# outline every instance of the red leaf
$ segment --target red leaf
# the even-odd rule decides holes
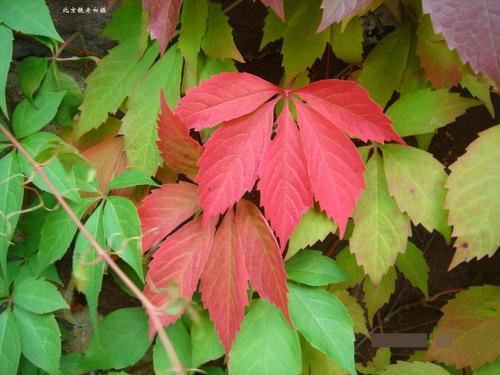
[[[402,144],[406,144],[394,131],[391,126],[391,121],[388,117],[384,115],[380,106],[369,98],[367,91],[362,88],[352,81],[330,79],[315,82],[293,92],[302,97],[307,103],[312,108],[319,113],[330,122],[353,137],[357,137],[363,141],[372,140],[381,143],[392,140]]]
[[[481,71],[488,75],[500,88],[500,1],[467,1],[445,0],[423,0],[423,9],[425,13],[430,13],[436,32],[444,35],[450,49],[456,49],[463,62],[469,63],[475,72]]]
[[[210,316],[227,353],[230,351],[231,345],[244,317],[244,308],[248,301],[247,293],[248,285],[248,277],[244,262],[244,258],[238,245],[238,238],[232,210],[229,210],[217,232],[211,248],[209,257],[201,277],[200,290],[204,306],[208,308]]]
[[[260,181],[258,187],[260,191],[261,204],[264,208],[266,217],[270,220],[272,226],[280,240],[281,248],[285,247],[289,237],[300,220],[301,216],[313,205],[312,193],[302,141],[297,128],[290,114],[288,105],[286,105],[277,121],[279,126],[276,136],[264,154],[259,173]]]
[[[278,16],[284,23],[285,19],[285,12],[284,7],[283,0],[261,0],[261,1],[265,6],[270,7],[271,7]]]
[[[331,125],[329,121],[320,114],[299,101],[294,99],[296,105],[299,124],[307,158],[313,193],[321,208],[325,210],[328,216],[333,217],[339,228],[340,236],[342,237],[348,220],[354,209],[356,201],[359,197],[364,186],[363,173],[365,167],[355,146],[342,132]]]
[[[267,299],[281,309],[285,317],[290,321],[288,310],[287,287],[286,281],[287,277],[285,272],[284,265],[280,250],[271,229],[259,210],[254,204],[246,200],[241,200],[238,204],[235,219],[239,241],[240,253],[244,255],[245,263],[250,281],[260,297]]]
[[[178,107],[175,112],[179,117],[189,128],[198,130],[216,125],[221,122],[232,120],[249,113],[253,111],[270,98],[281,91],[279,87],[260,78],[251,74],[245,73],[222,73],[200,84],[198,87],[188,90],[187,95],[181,99]]]
[[[215,221],[207,228],[203,226],[201,218],[197,218],[184,226],[165,240],[154,254],[148,270],[145,289],[145,294],[153,304],[163,311],[159,318],[163,325],[167,325],[177,320],[183,312],[184,308],[174,315],[168,315],[165,310],[171,303],[175,303],[179,297],[183,297],[186,301],[190,301],[195,290],[200,276],[207,261],[215,229]],[[150,335],[155,332],[154,326],[150,323]]]
[[[157,143],[162,156],[168,166],[178,173],[183,173],[194,180],[198,168],[196,164],[202,152],[202,147],[190,137],[188,129],[174,113],[170,110],[162,92],[161,97],[161,113],[158,122],[158,134],[160,139]]]
[[[269,143],[272,127],[275,101],[265,104],[255,111],[243,117],[225,123],[212,134],[199,161],[200,170],[196,180],[199,184],[198,192],[201,197],[201,204],[204,209],[204,216],[205,220],[223,212],[239,200],[245,192],[251,190],[255,183],[259,166],[265,146]]]
[[[174,35],[178,21],[182,0],[142,0],[143,9],[147,11],[149,15],[149,21],[148,29],[150,32],[152,40],[157,40],[160,47],[161,55],[165,51],[170,41]]]
[[[332,24],[342,21],[344,19],[354,15],[359,11],[367,7],[373,0],[351,0],[347,1],[343,0],[322,0],[321,8],[323,9],[323,14],[321,22],[318,28],[318,32],[322,31]]]
[[[199,198],[196,192],[196,185],[184,182],[176,184],[164,184],[160,188],[155,190],[148,196],[144,200],[138,209],[143,235],[142,243],[143,247],[143,251],[146,251],[190,217],[199,209]]]

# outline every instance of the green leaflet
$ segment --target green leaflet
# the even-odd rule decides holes
[[[81,365],[85,370],[100,369],[121,369],[135,364],[144,354],[151,344],[148,338],[148,322],[146,314],[143,308],[139,307],[125,308],[117,310],[108,315],[99,323],[98,328],[92,335]]]
[[[323,255],[320,251],[310,250],[303,250],[286,262],[286,272],[289,280],[295,281],[310,286],[321,286],[345,281],[349,279],[349,276],[337,265],[333,259]]]
[[[0,159],[0,270],[5,277],[7,270],[7,251],[19,218],[19,212],[22,208],[24,192],[23,184],[24,180],[18,161],[18,157],[16,153],[12,151]]]
[[[474,99],[465,98],[456,93],[451,93],[444,89],[434,91],[430,89],[423,89],[401,97],[388,108],[387,114],[393,122],[393,127],[398,134],[402,137],[412,135],[429,133],[452,122],[464,113],[468,109],[482,104]]]
[[[313,347],[317,348],[352,374],[355,374],[354,361],[354,334],[352,325],[352,321],[346,309],[336,296],[322,289],[305,287],[289,283],[289,308],[292,321],[295,327],[308,341]]]
[[[343,304],[346,308],[353,322],[353,329],[355,333],[360,333],[368,337],[370,336],[369,332],[366,325],[366,321],[365,314],[363,309],[357,301],[357,299],[352,296],[345,290],[335,291],[334,294]]]
[[[170,340],[179,359],[185,369],[196,367],[192,365],[191,356],[191,342],[189,334],[181,319],[179,319],[174,323],[166,327],[165,331]],[[172,369],[172,365],[168,356],[160,339],[157,337],[153,350],[153,363],[155,374],[168,375],[174,375],[175,373]]]
[[[12,121],[14,132],[18,138],[24,138],[38,131],[48,124],[55,116],[62,101],[65,94],[64,90],[63,92],[43,92],[38,95],[32,104],[28,99],[24,99],[14,110]]]
[[[404,71],[399,89],[400,95],[406,95],[412,92],[431,87],[425,76],[423,68],[421,67],[419,58],[416,53],[416,38],[414,34],[412,34],[411,37],[408,57],[406,66]]]
[[[378,348],[373,359],[374,360],[369,361],[365,366],[360,363],[356,364],[356,367],[359,373],[371,375],[372,374],[378,374],[382,370],[388,365],[390,364],[391,358],[391,349],[382,347]]]
[[[214,75],[224,72],[237,72],[234,61],[229,59],[221,60],[223,61],[210,57],[200,56],[198,68],[198,78],[199,82],[206,80],[210,78]]]
[[[44,0],[19,0],[15,1],[7,0],[0,0],[0,8],[2,11],[0,14],[0,24],[2,22],[11,28],[22,33],[47,37],[59,42],[63,42],[63,41],[55,29],[48,9]]]
[[[142,281],[144,281],[142,262],[141,239],[141,231],[139,219],[136,208],[131,201],[123,197],[111,196],[108,199],[104,207],[104,215],[103,219],[105,236],[110,247],[127,263],[131,266]]]
[[[368,321],[371,325],[375,313],[384,305],[388,302],[395,289],[395,283],[397,275],[394,267],[390,267],[377,285],[373,284],[369,277],[365,278],[363,285],[364,299],[368,315]]]
[[[279,39],[283,38],[284,33],[286,29],[286,24],[273,12],[268,12],[267,16],[265,17],[265,21],[263,29],[263,35],[259,49],[261,50],[268,44]]]
[[[203,364],[216,359],[224,355],[224,348],[214,328],[214,324],[209,317],[207,311],[203,311],[198,314],[197,319],[194,319],[191,329],[192,364],[193,368],[197,368]]]
[[[129,187],[137,186],[142,185],[149,185],[158,187],[159,185],[155,182],[148,176],[142,172],[137,170],[129,170],[122,173],[118,176],[113,178],[108,185],[106,190],[109,192],[110,190]]]
[[[398,375],[402,374],[409,375],[448,375],[449,373],[441,367],[435,364],[428,362],[419,362],[421,361],[407,362],[399,361],[395,364],[387,365],[383,371],[379,372],[380,375]]]
[[[456,237],[455,246],[457,250],[450,266],[453,267],[464,261],[468,261],[474,258],[480,259],[485,256],[492,256],[500,245],[500,214],[500,175],[499,170],[500,150],[499,146],[500,132],[500,126],[498,125],[480,133],[479,137],[467,147],[467,152],[450,166],[451,172],[446,183],[448,193],[446,197],[445,206],[449,211],[449,222],[453,227],[453,237]]]
[[[140,35],[143,40],[147,40],[147,28],[146,30],[147,14],[141,10],[141,0],[122,0],[120,6],[114,11],[110,22],[106,24],[102,32],[102,34],[122,43],[128,40],[135,38]]]
[[[360,17],[354,17],[347,25],[346,27],[342,32],[340,24],[333,24],[331,31],[331,43],[333,51],[337,57],[343,60],[344,62],[352,64],[358,64],[362,62],[363,46],[362,44],[363,40],[363,32]]]
[[[28,277],[15,285],[13,295],[13,299],[15,306],[23,308],[24,310],[39,314],[46,314],[61,309],[69,308],[69,306],[54,285],[41,279],[36,279],[32,277]]]
[[[128,163],[131,168],[135,168],[149,175],[154,175],[161,162],[161,158],[156,143],[158,139],[156,128],[156,122],[160,106],[160,91],[163,90],[166,100],[171,108],[175,107],[180,97],[180,88],[182,69],[182,58],[177,48],[173,46],[168,49],[164,55],[149,71],[143,80],[136,88],[130,97],[128,105],[129,109],[123,120],[122,131],[125,137],[125,148],[127,152]]]
[[[447,223],[447,213],[444,208],[444,203],[446,192],[444,187],[447,177],[444,166],[428,152],[412,147],[405,147],[394,144],[382,145],[385,174],[389,191],[394,198],[401,211],[406,212],[416,225],[421,223],[428,231],[437,230],[448,240],[450,239],[450,229]]]
[[[365,275],[363,268],[356,263],[356,259],[354,255],[350,252],[348,246],[339,252],[336,257],[335,260],[337,264],[349,277],[348,281],[330,286],[329,290],[344,290],[354,286],[362,281]]]
[[[359,79],[359,84],[369,91],[370,97],[383,107],[384,107],[392,96],[394,91],[399,90],[404,71],[407,63],[410,41],[411,29],[409,25],[403,27],[392,32],[386,36],[378,43],[365,60]]]
[[[61,355],[61,343],[59,326],[53,314],[45,315],[39,315],[26,311],[19,307],[15,307],[14,312],[22,343],[22,352],[25,357],[35,365],[39,367],[51,375],[55,375],[59,373],[59,363]]]
[[[76,242],[73,254],[73,276],[76,282],[76,286],[78,290],[84,293],[89,307],[89,313],[92,324],[97,328],[97,311],[98,299],[101,288],[105,265],[105,262],[100,258],[95,250],[82,233],[79,233]],[[85,227],[98,243],[105,249],[105,241],[103,223],[103,209],[100,205],[86,221]]]
[[[429,268],[421,250],[416,247],[413,243],[409,241],[405,254],[400,254],[396,260],[396,265],[398,269],[412,285],[420,289],[425,296],[428,297],[428,288]]]
[[[181,19],[181,23],[182,25],[179,36],[179,49],[190,68],[194,71],[195,75],[197,71],[198,55],[203,37],[205,35],[208,16],[208,5],[207,0],[185,0],[183,3]]]
[[[233,344],[229,357],[228,367],[230,375],[295,375],[301,372],[300,349],[298,337],[284,317],[276,307],[265,300],[256,300],[244,320]]]
[[[6,310],[0,314],[0,373],[6,375],[16,375],[18,367],[21,351],[21,341],[17,325],[13,314],[10,310]]]
[[[48,63],[47,58],[38,57],[34,56],[31,56],[26,58],[19,64],[18,68],[19,84],[21,89],[26,97],[31,101],[33,100],[33,95],[40,85],[47,71]]]
[[[336,231],[337,227],[329,217],[325,213],[314,207],[312,207],[304,214],[289,239],[289,244],[286,256],[286,259],[290,259],[293,256],[300,250],[313,245],[317,242],[325,239],[327,235]]]
[[[9,117],[7,108],[5,92],[9,68],[12,57],[13,39],[12,31],[7,27],[0,22],[0,55],[2,57],[0,60],[0,108],[7,118]],[[0,137],[0,139],[4,138],[3,133]],[[1,22],[1,14],[0,16],[0,20]]]
[[[300,340],[302,355],[302,374],[313,375],[346,375],[348,371],[346,371],[334,361],[308,343],[307,340],[300,336]]]
[[[394,200],[389,194],[381,157],[375,152],[368,162],[364,177],[365,177],[366,187],[357,203],[353,216],[355,226],[350,241],[350,250],[356,257],[357,263],[364,268],[365,273],[369,275],[374,284],[378,284],[382,277],[395,262],[398,253],[402,253],[406,250],[407,238],[411,232],[410,222],[406,214],[402,213]]]
[[[469,73],[466,73],[461,80],[460,85],[468,90],[469,92],[483,103],[489,112],[492,117],[495,118],[495,111],[492,102],[488,83],[484,82],[474,75]]]

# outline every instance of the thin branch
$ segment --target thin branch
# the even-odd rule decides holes
[[[184,374],[184,369],[157,315],[157,308],[128,277],[114,261],[111,257],[100,245],[75,214],[54,186],[42,168],[28,153],[24,148],[4,126],[0,123],[0,130],[31,165],[53,194],[59,204],[63,208],[82,234],[96,251],[99,257],[101,257],[141,302],[148,314],[154,326],[157,330],[160,339],[172,364],[175,374],[180,375]]]

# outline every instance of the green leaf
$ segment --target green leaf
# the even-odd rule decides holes
[[[192,363],[192,367],[197,368],[208,362],[216,359],[224,355],[224,348],[214,328],[214,324],[210,319],[206,311],[202,311],[198,315],[196,319],[194,319],[191,329]]]
[[[77,230],[77,226],[71,219],[63,208],[60,207],[55,210],[48,213],[41,229],[41,234],[39,247],[39,251],[37,255],[37,274],[39,274],[48,266],[54,262],[62,258],[70,246]],[[83,215],[96,200],[92,198],[86,198],[79,201],[73,202],[68,202],[71,209],[80,220]]]
[[[89,309],[89,313],[92,324],[97,327],[97,311],[98,299],[101,288],[105,265],[105,263],[98,255],[96,251],[84,235],[80,232],[77,238],[73,254],[73,276],[76,282],[76,286],[78,290],[85,294]],[[102,224],[103,209],[101,204],[92,214],[85,223],[85,227],[98,243],[105,249],[105,241],[103,223]]]
[[[473,371],[473,375],[498,375],[500,372],[500,355],[494,362],[487,364],[483,365],[479,368],[478,369]]]
[[[191,342],[189,334],[181,320],[180,319],[165,328],[166,333],[169,338],[176,353],[181,363],[185,369],[195,367],[191,363]],[[157,337],[153,350],[153,363],[155,374],[164,375],[174,375],[173,367],[169,358],[160,339]]]
[[[433,91],[430,89],[423,89],[401,97],[387,110],[387,114],[393,122],[393,126],[396,132],[402,137],[412,135],[429,133],[452,122],[458,117],[464,114],[467,109],[480,105],[481,103],[475,99],[463,98],[457,93],[450,93],[445,89]]]
[[[18,161],[18,157],[16,153],[12,151],[0,159],[0,250],[0,269],[5,277],[7,269],[7,251],[19,218],[19,213],[22,207],[24,192],[23,183],[24,181]]]
[[[13,315],[11,311],[7,310],[0,314],[0,373],[4,375],[16,375],[19,363],[21,352],[21,341],[17,325]]]
[[[400,212],[395,200],[389,195],[381,157],[376,152],[368,162],[365,174],[366,187],[357,203],[353,216],[355,226],[350,241],[350,250],[356,257],[357,263],[364,268],[365,273],[369,275],[374,284],[378,284],[382,277],[395,262],[398,253],[402,253],[406,250],[407,238],[411,232],[410,222],[406,214]]]
[[[47,37],[59,42],[63,42],[62,38],[58,34],[54,27],[49,10],[46,5],[44,0],[18,0],[14,1],[8,0],[0,0],[0,8],[2,11],[0,14],[0,23],[2,22],[11,28],[22,33]]]
[[[466,73],[461,80],[460,85],[468,90],[469,92],[483,103],[489,112],[492,117],[495,118],[495,111],[492,102],[488,83],[484,82],[474,75],[469,73]]]
[[[13,297],[14,305],[28,311],[38,314],[44,314],[56,311],[56,310],[69,308],[69,306],[54,285],[49,282],[31,277],[30,277],[23,280],[14,287]]]
[[[61,360],[60,365],[61,374],[66,375],[79,375],[83,373],[80,367],[80,363],[82,358],[82,354],[73,352],[69,354],[62,356]]]
[[[406,147],[394,144],[382,145],[384,160],[384,168],[389,192],[394,198],[401,211],[406,212],[415,224],[422,224],[430,233],[434,229],[438,230],[448,241],[450,237],[450,228],[447,223],[447,213],[444,208],[444,204],[446,192],[444,187],[447,177],[444,166],[429,153],[413,147]]]
[[[429,83],[424,75],[424,71],[420,64],[420,60],[416,53],[416,39],[415,35],[411,35],[409,53],[406,66],[403,74],[401,83],[399,89],[400,95],[406,95],[412,92],[431,87]]]
[[[493,256],[500,245],[500,214],[500,173],[498,173],[498,160],[500,160],[500,150],[498,141],[500,137],[500,126],[498,125],[480,133],[478,138],[467,147],[467,152],[450,166],[451,172],[446,184],[448,190],[445,205],[449,212],[449,222],[453,227],[453,237],[457,238],[454,245],[457,250],[451,263],[450,268],[464,261],[468,261],[474,258],[480,259],[485,256]]]
[[[59,327],[53,314],[45,315],[39,315],[26,311],[21,308],[15,307],[14,312],[22,343],[22,352],[25,357],[35,365],[52,375],[59,373],[59,365],[61,354],[61,343]]]
[[[179,48],[186,62],[193,70],[196,75],[197,71],[198,55],[200,50],[202,40],[206,32],[206,28],[208,16],[208,5],[207,0],[185,0],[182,7],[181,24],[182,25],[179,36]]]
[[[156,122],[160,106],[160,91],[163,90],[166,100],[171,108],[175,107],[180,97],[180,90],[182,67],[182,58],[177,48],[172,45],[163,56],[149,71],[143,80],[130,97],[128,105],[129,109],[123,120],[122,131],[125,137],[125,148],[127,153],[128,165],[132,168],[137,169],[148,175],[154,175],[162,160],[156,143],[158,139]]]
[[[290,259],[294,255],[300,250],[313,245],[317,242],[325,239],[330,233],[334,233],[336,230],[336,226],[330,218],[325,213],[314,207],[312,207],[304,214],[289,239],[289,244],[286,256],[286,259]]]
[[[9,68],[12,57],[13,39],[12,31],[7,27],[0,22],[0,56],[3,56],[0,60],[0,108],[7,118],[9,117],[7,108],[5,92]],[[3,133],[0,137],[1,140],[3,137]],[[1,20],[1,14],[0,17]]]
[[[391,356],[391,352],[390,348],[380,347],[382,348],[378,348],[373,359],[374,360],[369,361],[365,366],[359,363],[355,365],[359,373],[364,374],[377,374],[386,367],[386,366],[390,364]]]
[[[237,72],[234,61],[229,59],[226,59],[222,61],[214,58],[201,56],[198,67],[199,71],[198,74],[198,78],[199,82],[209,79],[214,75],[224,72]]]
[[[288,279],[294,281],[311,286],[319,286],[342,282],[348,280],[349,276],[338,266],[333,259],[323,255],[320,251],[310,250],[303,250],[286,262],[286,272],[288,276]]]
[[[26,58],[19,64],[18,68],[19,84],[21,89],[26,97],[31,101],[33,100],[33,95],[40,85],[47,71],[48,64],[47,59],[48,58],[42,57],[31,56]]]
[[[121,369],[135,364],[144,354],[151,344],[148,338],[148,322],[146,314],[143,308],[139,307],[125,308],[117,310],[108,315],[101,321],[91,337],[88,347],[85,353],[82,365],[86,370],[99,369]]]
[[[109,37],[121,43],[141,35],[141,40],[147,37],[147,31],[146,27],[147,20],[147,16],[146,12],[142,12],[141,2],[136,0],[124,0],[120,2],[120,6],[113,12],[112,17],[109,23],[107,23],[102,32],[102,35]]]
[[[108,184],[107,189],[108,193],[111,190],[116,189],[135,186],[143,185],[160,186],[149,177],[149,176],[142,172],[137,170],[129,170],[122,173],[118,176],[112,179],[110,183]]]
[[[353,322],[353,329],[355,333],[360,333],[368,337],[370,336],[369,332],[366,325],[366,320],[364,311],[357,301],[357,299],[352,296],[345,290],[343,290],[334,292],[334,294],[343,304],[346,308]]]
[[[268,44],[283,37],[284,33],[286,29],[286,24],[277,16],[275,12],[269,12],[265,18],[263,30],[263,35],[259,50],[261,50]]]
[[[348,373],[334,361],[329,358],[320,351],[311,346],[301,335],[300,339],[302,355],[302,374],[313,375],[344,375]]]
[[[289,283],[289,308],[292,321],[297,330],[305,337],[312,346],[318,349],[340,365],[351,374],[355,374],[354,361],[354,340],[353,323],[346,309],[336,296],[322,289],[305,287]]]
[[[227,59],[225,58],[233,59],[239,62],[244,62],[243,58],[234,43],[232,35],[232,30],[228,22],[228,18],[222,11],[221,4],[209,3],[209,14],[208,23],[204,37],[201,46],[204,52],[209,56],[222,60]]]
[[[400,85],[407,62],[409,50],[411,30],[410,26],[407,25],[392,32],[386,36],[378,43],[365,60],[359,79],[359,84],[369,91],[370,97],[383,107],[384,107],[392,96],[394,91],[399,90]]]
[[[299,341],[297,335],[292,329],[281,313],[275,306],[264,300],[257,300],[249,311],[241,325],[240,331],[237,335],[231,349],[228,366],[230,375],[282,375],[292,375],[299,374],[301,370],[300,351]]]
[[[354,64],[358,64],[362,62],[363,46],[363,32],[360,17],[356,17],[350,20],[343,32],[341,29],[341,24],[336,24],[332,26],[332,30],[331,43],[333,51],[337,57],[347,63]]]
[[[354,255],[350,251],[348,247],[346,247],[337,254],[335,260],[338,266],[349,276],[349,280],[345,282],[336,284],[330,286],[330,290],[344,290],[350,288],[354,286],[362,281],[365,275],[363,268],[356,263],[356,259]]]
[[[410,240],[405,253],[398,256],[396,260],[396,265],[398,269],[413,286],[419,288],[426,297],[428,297],[428,288],[429,268],[423,254]]]
[[[376,312],[389,301],[390,297],[394,292],[397,275],[394,267],[391,267],[385,275],[383,276],[378,285],[376,285],[368,278],[365,279],[363,285],[364,299],[368,314],[368,321],[371,323]]]
[[[395,364],[392,364],[387,366],[383,371],[379,372],[380,375],[398,375],[402,374],[409,375],[448,375],[449,373],[441,367],[437,365],[433,364],[429,362],[422,362],[418,361],[412,362],[407,362],[399,361]]]
[[[15,108],[12,120],[14,132],[18,138],[23,138],[32,134],[43,128],[45,126],[54,118],[65,95],[65,92],[43,92],[38,95],[32,104],[28,99],[25,99]]]
[[[132,202],[126,198],[111,196],[107,201],[104,207],[104,218],[103,216],[104,230],[107,241],[111,248],[127,263],[133,268],[143,282],[144,278],[142,264],[141,235],[141,231],[139,219],[136,208]]]

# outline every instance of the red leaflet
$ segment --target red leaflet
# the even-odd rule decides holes
[[[248,284],[248,277],[240,247],[238,245],[238,237],[233,212],[229,210],[217,232],[211,248],[209,257],[201,277],[200,290],[204,306],[207,307],[211,318],[214,322],[215,328],[228,354],[229,350],[244,317],[244,307],[248,302],[247,292]]]
[[[394,131],[391,126],[391,121],[381,110],[378,104],[369,98],[368,93],[362,88],[352,81],[330,79],[315,82],[309,85],[299,89],[293,92],[302,97],[307,103],[312,108],[321,114],[333,124],[350,135],[358,138],[363,141],[372,140],[381,143],[385,141],[396,141],[402,144],[406,144]]]
[[[367,7],[373,0],[351,0],[347,1],[343,0],[322,0],[321,8],[323,9],[323,14],[321,22],[317,32],[319,32],[325,29],[333,23],[341,22],[344,19],[354,15],[359,11]]]
[[[321,208],[325,210],[328,216],[332,217],[339,227],[340,237],[342,237],[348,220],[354,210],[356,201],[359,197],[364,186],[363,174],[365,167],[355,146],[342,132],[331,125],[327,119],[298,100],[294,100],[297,109],[298,121],[301,128],[301,135],[304,143],[313,193]]]
[[[184,226],[165,240],[154,254],[149,266],[146,282],[145,294],[156,307],[161,311],[160,320],[165,325],[172,323],[184,312],[183,308],[176,315],[168,315],[166,311],[170,303],[175,303],[178,298],[184,297],[186,302],[190,301],[197,285],[198,280],[207,261],[215,227],[214,222],[207,228],[203,226],[201,217]],[[150,334],[154,334],[154,325],[150,324]]]
[[[284,249],[290,235],[300,220],[301,216],[313,205],[312,192],[308,174],[307,163],[298,129],[290,114],[287,103],[277,122],[279,126],[276,137],[266,151],[261,164],[259,175],[260,181],[258,187],[260,191],[261,204],[264,208],[266,217],[271,223],[280,240],[281,248]]]
[[[165,51],[175,32],[178,21],[182,0],[143,0],[142,3],[144,10],[148,11],[149,17],[149,21],[148,29],[151,35],[151,39],[158,41],[160,47],[161,55]]]
[[[222,213],[240,199],[246,191],[251,190],[257,178],[257,174],[264,149],[270,138],[273,122],[274,107],[275,101],[263,105],[254,112],[223,124],[220,128],[215,131],[205,146],[205,150],[202,155],[199,162],[200,170],[196,180],[200,186],[198,191],[201,197],[201,203],[204,209],[204,219],[208,221],[212,216]]]
[[[194,214],[199,208],[199,198],[196,192],[197,186],[189,183],[181,182],[177,184],[165,184],[159,189],[154,190],[150,195],[145,198],[138,210],[142,229],[143,236],[142,241],[143,251],[146,251]]]
[[[254,204],[246,200],[241,200],[238,204],[235,219],[238,235],[240,252],[244,255],[245,263],[251,283],[260,296],[267,299],[281,309],[285,317],[290,321],[288,310],[287,287],[286,281],[287,277],[285,272],[283,260],[277,243],[274,237],[271,229],[259,210]]]
[[[274,95],[280,92],[280,88],[256,76],[246,73],[222,73],[202,83],[198,87],[188,90],[187,95],[180,100],[179,106],[176,110],[176,113],[179,117],[189,128],[199,130],[204,128],[213,126],[221,122],[231,120],[252,112]]]
[[[160,139],[157,143],[158,147],[165,162],[171,169],[178,173],[182,173],[192,179],[195,177],[198,169],[196,164],[201,154],[202,148],[199,144],[190,137],[188,129],[172,111],[170,110],[162,92],[161,97],[161,113],[158,122],[158,134]]]
[[[262,3],[268,7],[271,7],[278,16],[284,23],[285,19],[285,14],[283,0],[261,0]]]

